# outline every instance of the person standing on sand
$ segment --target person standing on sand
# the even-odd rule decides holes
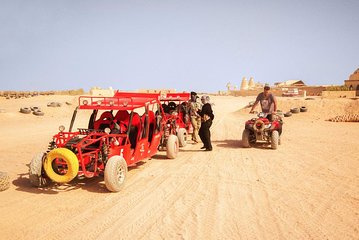
[[[199,130],[199,135],[204,145],[201,149],[205,149],[205,151],[212,151],[211,137],[210,128],[211,127],[214,116],[211,105],[209,102],[209,96],[205,96],[200,97],[203,104],[202,108],[198,113],[201,117],[202,121],[201,122],[201,126]]]
[[[201,123],[201,117],[198,113],[198,112],[201,108],[201,106],[199,102],[197,100],[198,98],[197,93],[192,91],[191,94],[190,104],[190,108],[189,110],[191,123],[193,128],[192,139],[195,144],[199,143],[198,142],[198,134]]]

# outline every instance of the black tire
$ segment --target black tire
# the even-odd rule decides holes
[[[277,149],[279,144],[279,132],[275,130],[272,132],[271,139],[271,148],[273,149]]]
[[[36,187],[43,187],[47,186],[50,180],[48,177],[43,174],[43,159],[45,154],[43,153],[38,153],[38,154],[34,156],[30,163],[29,168],[29,179],[31,184]]]
[[[112,192],[117,192],[121,190],[124,186],[128,170],[126,160],[121,156],[116,155],[116,156],[111,157],[108,161],[105,168],[104,175],[105,184],[107,189]]]
[[[178,139],[176,135],[170,134],[167,140],[166,151],[167,158],[171,159],[175,159],[177,156],[179,149],[179,144]]]
[[[31,109],[27,107],[22,107],[24,108],[20,108],[20,113],[28,114],[31,113]]]
[[[33,113],[34,115],[39,116],[43,116],[44,114],[45,113],[40,110],[34,110]]]
[[[57,102],[51,102],[46,105],[49,107],[61,107],[61,103]]]
[[[3,172],[0,172],[0,191],[3,191],[9,188],[10,186],[10,179],[7,173]]]
[[[284,113],[282,112],[277,112],[276,115],[282,117],[284,116]]]
[[[307,112],[308,109],[304,106],[303,105],[300,109],[300,112]]]
[[[300,109],[298,108],[291,108],[290,111],[292,113],[299,113],[300,111]]]
[[[187,132],[185,128],[180,128],[178,131],[177,135],[180,148],[181,147],[185,147],[187,144]]]
[[[250,146],[249,138],[250,132],[248,129],[244,129],[243,133],[242,134],[242,146],[245,148],[249,148]]]
[[[286,112],[285,114],[284,112],[284,117],[288,117],[292,116],[292,113],[290,112]]]
[[[29,108],[33,111],[37,111],[42,109],[41,108],[36,106],[33,106]]]

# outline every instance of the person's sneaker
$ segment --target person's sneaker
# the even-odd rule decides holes
[[[212,151],[212,148],[206,148],[205,151]]]
[[[206,147],[204,146],[202,147],[200,148],[202,149],[206,149]]]

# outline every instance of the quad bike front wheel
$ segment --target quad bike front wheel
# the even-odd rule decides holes
[[[175,159],[177,156],[179,149],[179,144],[178,137],[175,135],[170,134],[167,140],[166,150],[166,154],[169,159]]]
[[[125,160],[122,156],[112,156],[108,161],[105,168],[104,176],[105,184],[108,190],[112,192],[117,192],[121,190],[123,188],[124,184],[127,175],[128,167],[127,169],[127,164]]]
[[[242,134],[242,145],[244,148],[248,148],[250,147],[250,143],[249,139],[250,131],[248,129],[244,129],[243,133]]]
[[[277,149],[279,144],[279,132],[275,130],[272,132],[271,139],[271,148],[273,149]]]
[[[177,135],[179,143],[180,148],[181,147],[185,147],[187,144],[187,132],[185,128],[180,128],[178,131]]]
[[[68,149],[64,148],[57,148],[52,150],[48,153],[46,158],[44,162],[44,168],[45,172],[50,179],[55,182],[60,183],[65,183],[69,182],[74,179],[77,175],[79,170],[79,164],[78,160],[76,156],[73,152]]]
[[[43,174],[43,159],[45,155],[45,153],[39,153],[35,155],[31,161],[29,167],[29,179],[31,184],[36,187],[43,187],[47,186],[50,180],[48,177]]]

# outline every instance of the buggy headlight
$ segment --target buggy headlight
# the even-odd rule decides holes
[[[62,132],[65,130],[65,126],[61,125],[59,127],[59,131]]]
[[[102,102],[101,100],[98,100],[97,103],[99,106],[103,103]]]
[[[124,101],[123,104],[124,107],[127,107],[128,103],[128,101]]]
[[[110,128],[105,128],[104,131],[105,133],[109,134],[111,132]]]
[[[88,105],[88,100],[83,100],[83,105]]]

